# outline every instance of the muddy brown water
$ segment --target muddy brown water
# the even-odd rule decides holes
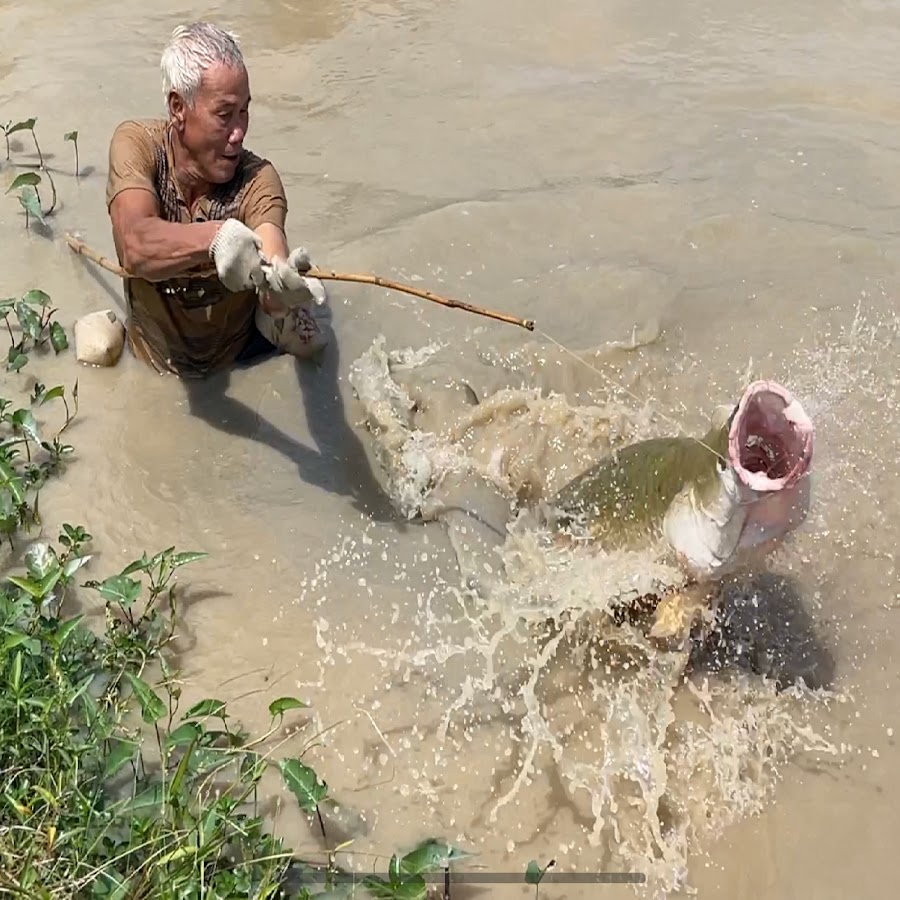
[[[376,272],[537,320],[536,335],[376,289],[330,285],[337,351],[316,367],[278,358],[194,388],[155,375],[126,356],[114,370],[77,369],[71,354],[42,365],[40,380],[80,384],[81,412],[69,435],[78,452],[68,477],[47,489],[48,524],[82,521],[95,536],[94,572],[110,574],[140,553],[168,546],[209,551],[210,558],[187,573],[179,650],[190,699],[218,695],[252,731],[267,726],[266,703],[294,693],[313,704],[315,725],[334,728],[310,757],[347,808],[333,834],[354,839],[358,866],[433,833],[475,851],[484,870],[521,873],[530,859],[556,859],[558,871],[594,871],[609,864],[591,841],[591,802],[571,785],[545,745],[528,780],[493,820],[494,804],[510,790],[524,742],[516,715],[490,717],[485,699],[471,696],[442,727],[443,715],[480,670],[478,659],[398,663],[397,651],[441,646],[441,628],[425,629],[422,609],[452,610],[455,559],[440,524],[405,524],[392,517],[347,372],[380,334],[392,351],[440,342],[506,372],[507,387],[557,389],[574,405],[607,403],[611,385],[546,340],[586,353],[655,323],[663,328],[634,393],[693,428],[715,404],[731,402],[748,372],[780,379],[796,392],[817,423],[815,507],[807,525],[775,567],[800,585],[778,641],[815,632],[816,671],[837,700],[761,700],[761,687],[723,687],[728,727],[695,740],[691,766],[670,768],[669,797],[690,797],[687,839],[656,860],[657,888],[728,898],[891,897],[891,851],[897,831],[897,525],[897,304],[900,191],[900,5],[888,2],[702,3],[534,2],[235,2],[231,6],[69,2],[65,11],[36,0],[0,3],[0,120],[37,116],[37,134],[60,193],[51,236],[27,231],[14,198],[0,202],[4,297],[39,286],[52,296],[66,325],[93,308],[122,308],[120,283],[69,253],[61,234],[76,229],[99,253],[114,255],[104,201],[107,141],[118,120],[160,113],[158,54],[172,26],[186,18],[216,17],[243,37],[254,97],[248,146],[276,161],[290,196],[290,239],[329,267]],[[652,868],[639,833],[673,814],[642,808],[636,819],[621,813],[621,851],[636,872]],[[815,738],[767,771],[768,752],[782,748],[800,705],[811,713]],[[570,752],[590,769],[605,738],[587,713],[562,710],[557,717],[595,734]],[[318,848],[315,832],[288,809],[279,815],[279,831],[307,853]],[[631,887],[550,884],[542,897],[627,896]],[[525,884],[460,887],[458,896],[529,896]],[[640,729],[628,705],[594,711],[636,739]],[[76,183],[64,132],[78,129],[82,175]],[[685,699],[659,697],[669,715],[690,718]],[[13,144],[14,162],[34,161],[28,134]],[[621,777],[610,788],[624,808],[634,792]],[[723,824],[718,835],[703,831],[698,816]],[[525,441],[529,432],[509,427],[508,441]],[[18,170],[1,165],[4,187]],[[4,388],[28,377],[3,374]]]

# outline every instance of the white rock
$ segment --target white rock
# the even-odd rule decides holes
[[[74,326],[74,334],[76,357],[79,362],[97,366],[112,366],[116,364],[123,350],[126,332],[123,324],[112,310],[107,309],[88,314],[77,320]]]

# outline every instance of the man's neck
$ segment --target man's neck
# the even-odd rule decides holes
[[[209,184],[199,175],[196,165],[190,157],[181,142],[177,130],[171,129],[171,135],[173,158],[175,166],[175,178],[189,209],[193,207],[194,203],[208,192]]]

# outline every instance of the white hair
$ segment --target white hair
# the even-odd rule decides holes
[[[204,72],[213,65],[220,64],[235,68],[245,67],[237,36],[209,22],[196,22],[176,27],[161,56],[162,87],[164,98],[168,99],[171,92],[177,93],[188,107],[193,107],[199,90]]]

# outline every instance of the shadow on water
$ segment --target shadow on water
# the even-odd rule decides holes
[[[763,675],[776,683],[780,690],[804,682],[809,689],[830,689],[836,672],[834,658],[819,636],[813,619],[805,607],[799,583],[787,576],[770,572],[760,572],[724,585],[715,632],[707,642],[695,648],[690,667],[696,672],[714,673],[728,669],[739,669]]]
[[[294,360],[297,382],[306,412],[307,423],[315,448],[308,446],[259,416],[257,412],[234,398],[227,396],[231,373],[226,371],[202,380],[184,380],[191,413],[216,428],[232,435],[265,443],[296,464],[301,479],[331,493],[352,497],[354,508],[378,522],[394,522],[401,527],[388,498],[375,477],[362,443],[348,423],[338,383],[340,353],[331,325],[324,327],[328,338],[328,345],[313,358]],[[271,351],[240,363],[240,368],[255,367],[272,358]]]

